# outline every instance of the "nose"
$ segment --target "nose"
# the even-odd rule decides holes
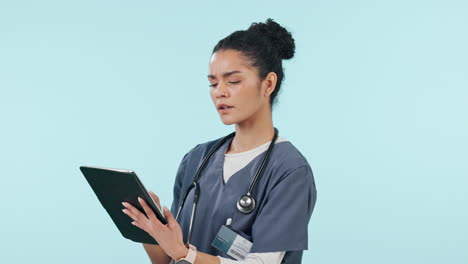
[[[217,86],[215,90],[215,95],[217,98],[222,97],[227,97],[229,95],[228,90],[226,86],[227,85],[225,85],[220,82]]]

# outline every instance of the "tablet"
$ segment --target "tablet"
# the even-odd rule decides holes
[[[141,211],[145,215],[147,215],[138,201],[138,197],[144,199],[160,221],[164,224],[168,224],[161,210],[154,201],[145,188],[134,171],[118,169],[84,166],[81,166],[80,169],[100,202],[115,224],[122,235],[126,238],[136,242],[151,244],[159,244],[148,233],[138,227],[131,224],[133,219],[121,211],[124,207],[121,202],[128,202]]]

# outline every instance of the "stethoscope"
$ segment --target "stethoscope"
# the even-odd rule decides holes
[[[224,143],[229,139],[235,136],[235,131],[220,140],[209,152],[203,159],[201,165],[199,166],[194,178],[193,182],[187,189],[180,203],[176,216],[176,222],[179,219],[180,213],[191,190],[194,189],[194,197],[192,211],[189,226],[189,230],[187,239],[187,243],[190,243],[190,238],[192,233],[192,229],[195,217],[200,191],[198,180],[203,169],[205,168],[208,161],[215,151],[219,149],[223,143]],[[278,136],[278,130],[274,128],[275,132],[272,140],[252,181],[246,194],[241,196],[237,202],[237,207],[239,211],[245,214],[249,214],[255,209],[256,203],[255,199],[252,195],[252,192],[257,183],[260,176],[264,170],[268,161],[274,145]]]

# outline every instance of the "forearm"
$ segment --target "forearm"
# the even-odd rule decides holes
[[[216,256],[215,256],[205,253],[198,251],[197,251],[195,260],[194,264],[221,264],[220,259]],[[187,256],[188,252],[188,249],[186,248],[181,248],[179,251],[178,249],[176,255],[173,256],[174,259],[179,259],[183,257],[183,256]]]
[[[275,252],[253,253],[249,253],[244,260],[233,260],[226,258],[222,257],[218,257],[220,258],[220,264],[262,264],[266,263],[271,264],[280,264],[282,261],[285,254],[285,250],[280,252]]]
[[[248,254],[245,260],[240,261],[232,260],[212,255],[198,251],[196,255],[195,264],[262,264],[264,263],[277,264],[281,263],[286,251],[278,252],[254,253]],[[160,246],[154,245],[143,244],[148,255],[150,257],[151,263],[156,264],[170,264],[171,258]],[[175,251],[177,252],[175,258],[179,260],[182,256],[186,256],[188,252],[187,248],[183,247]]]
[[[219,258],[216,256],[211,255],[201,252],[197,252],[196,258],[194,264],[219,264],[221,263]]]
[[[149,257],[152,264],[169,264],[171,259],[170,258],[159,245],[142,244],[145,250]]]
[[[171,260],[171,257],[167,255],[167,254],[161,247],[157,245],[143,244],[144,247],[150,259],[152,264],[169,264]],[[216,256],[211,255],[198,251],[196,257],[194,264],[220,264],[220,259]],[[179,256],[186,256],[188,249],[181,249],[177,254]]]
[[[256,253],[252,253],[248,254],[244,260],[233,260],[217,256],[214,256],[198,252],[195,264],[205,263],[212,264],[262,264],[266,263],[271,264],[280,264],[282,261],[286,252],[282,251],[280,252],[274,252]],[[200,259],[199,257],[200,254]]]

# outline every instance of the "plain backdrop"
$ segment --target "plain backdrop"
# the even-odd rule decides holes
[[[243,1],[13,1],[1,0],[0,5],[0,209],[0,263],[149,263],[141,245],[123,238],[77,168],[82,164],[135,170],[148,188],[159,194],[163,204],[171,205],[174,176],[182,156],[197,144],[218,138],[233,131],[234,127],[223,125],[209,97],[208,64],[212,49],[219,40],[236,30],[245,29],[253,22],[264,22],[269,16],[292,32],[297,46],[295,57],[284,63],[286,77],[274,113],[274,123],[281,135],[292,142],[308,160],[313,170],[318,192],[318,200],[309,225],[309,250],[304,252],[303,263],[337,264],[346,263],[372,264],[417,263],[468,263],[468,121],[468,1],[370,1]]]

